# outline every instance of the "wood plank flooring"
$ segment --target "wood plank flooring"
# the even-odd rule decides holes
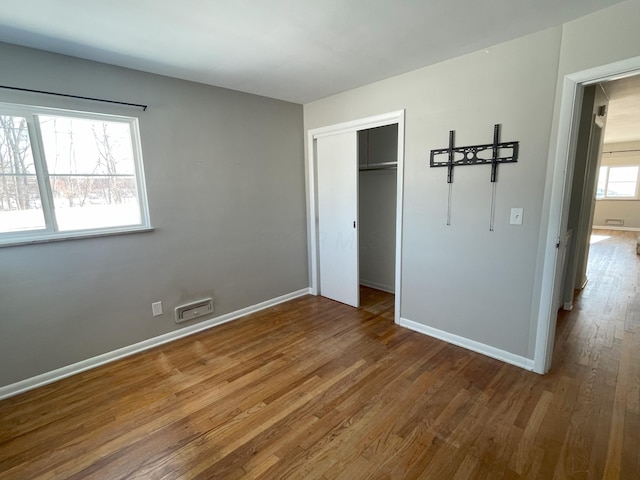
[[[637,291],[640,270],[633,233],[597,231],[609,237],[592,246],[588,285],[576,298],[574,311],[559,314],[553,371],[543,377],[393,325],[393,296],[363,288],[361,308],[357,310],[323,298],[307,296],[213,329],[0,402],[0,479],[321,479],[640,479],[640,302]]]

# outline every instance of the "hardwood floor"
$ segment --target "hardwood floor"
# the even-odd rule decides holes
[[[640,262],[635,253],[635,234],[598,231],[611,236],[593,245],[588,285],[576,298],[574,311],[559,315],[553,371],[543,377],[399,327],[393,324],[393,296],[364,288],[362,307],[357,310],[323,298],[309,296],[0,402],[0,478],[199,479],[510,479],[640,479],[640,302],[637,291]]]

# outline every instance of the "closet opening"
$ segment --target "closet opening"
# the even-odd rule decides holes
[[[386,296],[393,306],[386,314],[398,324],[401,318],[402,281],[402,232],[404,145],[404,109],[374,116],[308,130],[308,163],[307,168],[310,294],[323,296],[356,308],[361,307],[360,296],[361,285],[376,296]],[[377,304],[370,307],[378,312],[381,305]]]
[[[397,189],[398,123],[358,131],[358,197],[359,237],[358,241],[359,257],[359,279],[361,298],[364,304],[367,299],[380,298],[377,294],[369,289],[395,294],[396,290],[395,280],[396,276],[396,233]]]

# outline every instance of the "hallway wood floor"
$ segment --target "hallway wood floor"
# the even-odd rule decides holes
[[[393,322],[393,296],[364,288],[363,307],[357,310],[323,298],[308,296],[0,402],[0,479],[107,479],[387,479],[640,479],[640,302],[637,291],[640,262],[635,254],[635,234],[597,231],[610,237],[593,245],[588,285],[577,297],[574,310],[559,316],[553,368],[547,376],[540,376],[396,326]]]

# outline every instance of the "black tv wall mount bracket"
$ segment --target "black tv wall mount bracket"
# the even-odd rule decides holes
[[[449,185],[449,192],[447,216],[447,225],[451,225],[451,202],[454,167],[459,166],[480,165],[491,164],[491,175],[490,180],[493,184],[493,188],[491,210],[490,231],[494,231],[496,183],[497,179],[497,166],[502,163],[514,163],[518,161],[519,141],[499,142],[500,132],[500,124],[495,124],[494,128],[493,143],[480,145],[454,147],[454,130],[449,131],[449,147],[431,150],[430,157],[430,167],[448,167],[447,181]],[[437,161],[436,156],[447,155],[447,160]]]

